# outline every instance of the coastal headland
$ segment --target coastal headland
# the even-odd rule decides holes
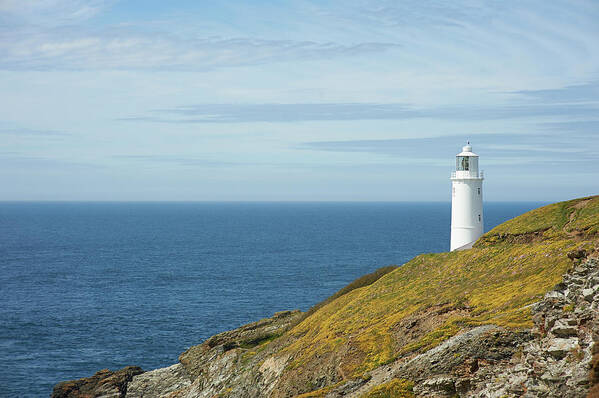
[[[88,378],[60,383],[55,386],[52,397],[339,397],[512,397],[599,397],[599,350],[595,348],[599,337],[599,195],[552,204],[532,211],[501,224],[485,234],[469,250],[420,255],[399,267],[385,267],[356,280],[307,312],[283,311],[271,317],[214,336],[182,353],[177,364],[145,372],[135,366],[115,371],[103,370]]]

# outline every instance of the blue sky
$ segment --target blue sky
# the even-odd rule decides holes
[[[450,201],[450,176],[456,152],[470,139],[486,174],[485,200],[557,200],[599,194],[599,1],[261,1],[37,0],[0,0],[0,200],[315,200]]]

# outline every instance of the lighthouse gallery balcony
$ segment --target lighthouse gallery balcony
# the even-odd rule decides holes
[[[455,171],[451,172],[451,179],[484,179],[484,171],[482,170],[478,172],[466,171]]]

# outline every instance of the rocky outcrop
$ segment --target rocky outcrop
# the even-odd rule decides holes
[[[329,393],[326,397],[359,396],[375,386],[396,378],[406,378],[415,381],[414,395],[425,397],[449,397],[453,396],[489,398],[512,397],[585,397],[592,381],[589,377],[596,342],[599,338],[599,266],[598,258],[591,258],[580,263],[570,272],[564,276],[564,280],[532,307],[534,327],[529,331],[512,331],[490,325],[481,326],[452,338],[435,348],[408,360],[401,360],[371,372],[371,379],[363,383],[354,383],[353,388],[341,387]]]
[[[532,332],[535,338],[519,347],[519,353],[508,362],[499,366],[483,368],[472,379],[473,388],[466,396],[483,397],[520,396],[527,397],[584,397],[589,389],[590,383],[589,373],[599,326],[599,296],[597,292],[599,285],[599,260],[595,257],[582,262],[564,277],[564,281],[555,287],[556,289],[546,294],[544,299],[532,307],[534,325]]]
[[[599,368],[599,350],[595,344],[599,337],[599,259],[589,258],[576,266],[555,289],[547,293],[543,299],[532,307],[534,327],[530,330],[511,330],[491,325],[480,326],[453,337],[438,346],[412,358],[402,358],[392,363],[373,370],[364,378],[351,380],[326,392],[325,397],[361,397],[378,386],[397,379],[408,379],[414,381],[413,394],[419,397],[470,397],[489,398],[512,397],[585,397],[592,383],[599,383]]]
[[[158,369],[138,375],[129,384],[125,398],[176,397],[212,397],[218,394],[249,397],[262,396],[271,390],[285,363],[265,358],[276,349],[276,345],[266,344],[282,334],[299,321],[303,314],[298,310],[277,312],[273,317],[264,319],[213,336],[200,345],[192,347],[179,356],[180,363],[166,368]],[[257,365],[264,360],[261,366]]]
[[[88,378],[60,383],[54,389],[52,398],[88,398],[92,397],[113,398],[140,398],[211,397],[224,391],[247,397],[260,396],[270,391],[275,380],[286,363],[279,361],[267,360],[260,366],[256,366],[276,349],[276,345],[265,344],[282,334],[299,321],[304,314],[298,310],[277,312],[273,317],[264,319],[213,336],[200,345],[192,347],[180,355],[180,363],[167,367],[144,372],[139,367],[127,367],[116,372],[103,370]]]
[[[303,315],[299,310],[277,312],[273,317],[245,325],[237,329],[216,335],[207,340],[202,344],[191,348],[179,356],[180,362],[194,378],[194,382],[183,392],[185,397],[211,398],[217,394],[225,396],[251,397],[266,396],[270,394],[287,361],[270,357],[280,347],[280,343],[273,340],[280,336],[298,322]]]
[[[414,393],[424,397],[465,395],[472,387],[472,380],[479,368],[508,361],[515,354],[519,351],[519,347],[534,338],[529,331],[518,331],[514,332],[492,325],[484,325],[472,329],[453,337],[436,347],[409,359],[403,358],[374,370],[369,373],[366,378],[354,380],[351,384],[341,386],[327,394],[328,398],[345,396],[352,397],[360,397],[379,385],[387,383],[395,379],[407,379],[415,382]]]
[[[191,385],[192,379],[181,364],[176,364],[169,367],[157,369],[140,374],[136,376],[129,382],[126,393],[126,398],[162,397],[175,396],[175,394],[170,394]]]
[[[293,311],[284,311],[276,313],[270,318],[263,319],[259,321],[242,326],[237,329],[221,333],[211,337],[201,344],[192,347],[180,355],[179,360],[190,374],[195,378],[201,376],[210,370],[211,366],[217,358],[237,357],[236,354],[257,346],[283,334],[286,331],[298,320],[301,315],[299,310]]]
[[[52,398],[125,398],[128,384],[135,376],[143,373],[143,370],[138,367],[130,366],[115,372],[106,369],[99,371],[92,377],[58,383],[54,388],[51,397]]]

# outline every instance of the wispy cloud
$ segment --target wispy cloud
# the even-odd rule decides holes
[[[81,22],[89,19],[95,16],[117,0],[37,0],[33,1],[13,0],[2,0],[0,3],[0,18],[14,25],[22,24],[42,26],[56,26]]]
[[[508,7],[500,3],[452,2],[443,2],[432,0],[419,1],[417,7],[414,3],[388,0],[366,0],[357,2],[355,5],[339,9],[336,14],[349,19],[359,18],[363,21],[369,21],[391,27],[420,27],[424,26],[455,27],[463,26],[468,22],[488,21],[501,10]]]
[[[44,170],[57,169],[70,171],[84,168],[87,169],[94,169],[105,168],[105,165],[96,164],[88,162],[82,162],[74,160],[55,157],[30,155],[15,151],[10,151],[6,152],[0,152],[0,160],[5,168],[8,170],[37,170],[39,171]]]
[[[234,37],[204,36],[196,33],[188,34],[176,34],[175,29],[165,30],[148,29],[125,23],[106,26],[93,26],[79,23],[95,16],[115,1],[100,0],[44,0],[32,2],[26,1],[6,0],[0,3],[0,70],[89,70],[110,69],[177,70],[192,71],[296,60],[325,59],[383,52],[398,47],[398,43],[366,41],[350,43],[338,43],[327,40],[302,40],[268,39],[245,36]]]
[[[581,72],[596,73],[599,26],[596,22],[599,15],[599,9],[596,2],[590,1],[573,2],[565,0],[555,0],[550,3],[540,0],[521,2],[440,1],[430,0],[411,2],[388,0],[360,0],[331,10],[323,6],[322,11],[367,31],[372,30],[386,33],[388,37],[401,41],[405,46],[405,53],[421,67],[435,69],[440,65],[449,73],[457,69],[470,71],[473,75],[477,73],[476,69],[469,69],[469,63],[481,69],[484,74],[503,75],[506,71],[509,76],[529,74],[531,78],[541,75],[551,74],[562,77],[576,75],[580,76]]]
[[[177,108],[156,110],[153,115],[125,118],[119,120],[167,123],[233,123],[256,122],[288,122],[318,120],[343,120],[394,119],[418,117],[420,112],[402,104],[371,104],[349,103],[305,103],[303,104],[208,104],[189,106],[182,106]]]
[[[554,89],[528,90],[516,91],[514,93],[546,102],[558,103],[587,102],[599,103],[599,81],[596,81],[583,84],[567,86],[562,88]]]
[[[462,106],[450,106],[426,108],[397,103],[311,103],[275,104],[206,104],[176,107],[171,109],[156,110],[147,115],[126,117],[117,120],[128,121],[182,124],[211,123],[281,122],[344,120],[396,120],[420,118],[428,118],[452,120],[486,120],[565,115],[571,117],[589,117],[597,114],[599,107],[593,104],[564,104],[522,103],[511,105],[483,106],[472,105]]]
[[[59,137],[71,135],[72,134],[61,131],[53,130],[46,130],[23,128],[0,128],[0,134],[3,135],[29,136],[38,137]]]
[[[91,0],[0,0],[0,78],[2,82],[0,129],[4,185],[29,189],[47,177],[47,189],[78,196],[79,185],[63,186],[80,177],[118,198],[124,185],[153,192],[164,188],[157,180],[168,182],[170,192],[195,190],[201,198],[207,185],[214,184],[214,196],[233,190],[259,196],[267,186],[291,198],[301,190],[314,197],[327,197],[334,186],[369,187],[373,179],[380,179],[371,195],[388,195],[389,186],[402,191],[414,173],[422,175],[409,190],[414,197],[423,197],[441,168],[448,169],[461,143],[470,138],[489,172],[493,163],[506,180],[494,189],[506,199],[512,199],[512,178],[520,178],[523,189],[518,198],[569,196],[575,183],[586,194],[599,172],[599,79],[599,8],[596,1],[532,0],[525,2],[353,0],[282,2],[194,2]],[[110,171],[78,173],[78,162],[104,164]],[[548,173],[562,173],[562,179],[544,178]],[[21,170],[29,170],[30,181],[22,178]],[[127,183],[112,185],[120,174]],[[526,173],[514,166],[527,164]],[[446,186],[436,191],[445,198]],[[62,172],[44,173],[59,166]],[[84,128],[85,134],[67,135]],[[397,137],[429,137],[409,140]]]
[[[34,33],[24,37],[23,32],[5,33],[0,48],[0,68],[7,70],[68,70],[121,69],[166,70],[199,71],[222,67],[230,67],[296,60],[325,59],[382,52],[399,46],[393,43],[371,42],[349,45],[327,42],[276,40],[266,40],[246,38],[182,38],[166,35],[141,35],[137,33],[128,33],[87,34],[68,32]]]
[[[578,136],[583,136],[592,139],[593,144],[597,141],[597,137],[599,137],[599,120],[579,120],[575,121],[571,121],[547,123],[540,124],[547,130],[558,131],[569,136],[575,135]]]
[[[193,167],[226,169],[229,168],[249,168],[247,167],[271,168],[316,169],[324,167],[367,167],[384,167],[390,163],[362,163],[358,165],[354,162],[346,161],[341,161],[332,163],[310,162],[300,162],[282,161],[278,162],[272,161],[225,161],[207,157],[195,156],[169,155],[113,155],[112,159],[124,161],[131,161],[151,165],[158,165],[162,167],[167,164],[179,167]]]
[[[362,152],[427,161],[434,159],[448,159],[457,151],[456,144],[461,142],[472,141],[475,146],[476,152],[482,155],[489,155],[491,159],[503,159],[513,164],[545,160],[569,162],[575,159],[579,161],[595,161],[599,155],[599,146],[592,146],[584,145],[585,139],[575,139],[559,134],[494,134],[458,135],[424,138],[413,138],[374,140],[316,141],[300,144],[296,148],[302,150],[341,152]]]
[[[248,163],[225,161],[195,156],[171,155],[166,155],[162,154],[160,155],[116,155],[112,156],[113,159],[146,163],[153,163],[172,164],[180,166],[191,166],[214,167],[232,167],[248,165]]]

